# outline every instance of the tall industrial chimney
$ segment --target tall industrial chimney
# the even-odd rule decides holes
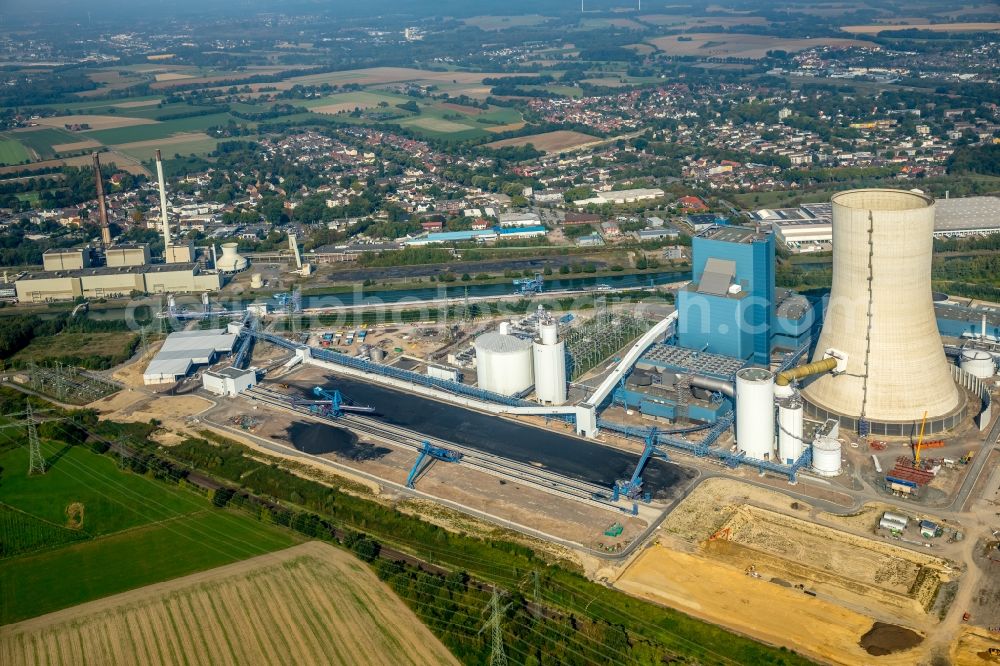
[[[289,233],[288,236],[289,246],[293,253],[294,258],[296,266],[296,268],[301,269],[302,265],[301,257],[297,243],[297,236],[293,233]]]
[[[838,193],[832,197],[833,279],[828,308],[812,360],[822,360],[831,349],[847,358],[843,372],[821,375],[803,390],[807,415],[837,418],[846,428],[864,430],[868,423],[875,434],[908,435],[926,412],[930,433],[954,426],[964,404],[950,371],[936,322],[931,290],[931,271],[935,201],[922,193],[883,189],[862,189]]]
[[[156,150],[155,156],[159,188],[161,213],[164,241],[164,251],[165,261],[169,263],[170,259],[169,249],[171,244],[171,240],[167,209],[167,200],[161,154],[160,150]]]
[[[101,231],[101,241],[105,249],[111,245],[111,240],[104,189],[99,154],[96,152],[93,153],[93,160],[95,175],[97,198],[98,199]]]

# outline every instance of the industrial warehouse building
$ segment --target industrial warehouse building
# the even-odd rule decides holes
[[[830,203],[806,204],[794,209],[761,209],[749,214],[752,219],[771,224],[779,240],[792,250],[806,251],[829,250],[833,240],[832,209]],[[1000,197],[988,196],[980,196],[950,199],[938,199],[935,203],[934,237],[945,238],[1000,233]]]
[[[223,328],[218,329],[183,331],[171,333],[164,342],[162,347],[150,362],[143,374],[144,385],[150,385],[176,382],[187,375],[195,366],[213,364],[219,355],[232,353],[238,335]]]
[[[19,303],[71,300],[80,297],[110,297],[127,296],[133,293],[193,293],[218,290],[222,286],[220,274],[212,272],[202,272],[201,267],[194,263],[182,264],[126,265],[28,273],[20,277],[14,284]]]
[[[91,266],[91,252],[89,247],[83,247],[81,248],[55,248],[47,250],[43,253],[43,269],[46,271],[53,271],[76,270]]]

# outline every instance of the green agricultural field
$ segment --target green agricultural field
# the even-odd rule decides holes
[[[186,156],[191,154],[200,155],[207,155],[216,149],[219,139],[207,137],[180,141],[172,139],[159,144],[152,142],[140,144],[125,144],[118,146],[117,151],[141,161],[148,161],[154,159],[155,152],[158,148],[162,151],[164,160],[172,159],[174,155]],[[246,140],[254,137],[242,137]]]
[[[67,507],[74,502],[84,505],[80,529],[91,537],[106,535],[146,524],[196,512],[206,508],[208,502],[202,497],[139,475],[120,471],[110,457],[97,455],[84,446],[67,447],[59,442],[43,441],[43,455],[52,462],[49,471],[43,476],[27,476],[28,456],[23,443],[23,435],[10,428],[0,429],[0,446],[6,447],[0,455],[0,502],[25,512],[33,517],[58,525],[67,525]]]
[[[153,124],[125,127],[103,130],[84,132],[81,135],[98,141],[106,145],[113,145],[162,139],[181,133],[200,132],[211,126],[224,125],[231,119],[237,120],[227,113],[214,114],[166,121]]]
[[[438,116],[427,114],[420,115],[393,122],[416,131],[420,134],[433,138],[439,138],[457,141],[478,138],[485,135],[485,131],[467,124],[445,119]]]
[[[520,111],[513,108],[496,106],[483,113],[474,117],[475,122],[486,126],[514,124],[522,122],[523,118]]]
[[[6,166],[19,164],[30,159],[30,155],[23,145],[18,141],[4,137],[6,135],[0,135],[0,165]]]
[[[294,105],[308,108],[315,113],[330,114],[335,114],[342,111],[350,112],[357,108],[365,109],[378,107],[379,103],[383,102],[390,107],[409,100],[410,98],[404,96],[381,92],[360,92],[354,92],[334,94],[318,99],[305,100],[300,102],[296,101]]]
[[[6,624],[155,583],[210,569],[295,545],[301,540],[288,531],[261,523],[243,514],[207,507],[203,512],[180,517],[163,523],[149,525],[130,531],[49,551],[4,560],[0,572],[0,624]]]
[[[11,555],[0,558],[0,624],[5,624],[132,589],[288,547],[300,541],[293,533],[258,522],[245,514],[214,508],[206,498],[189,490],[118,469],[111,457],[97,455],[84,446],[68,447],[60,443],[43,441],[43,452],[49,468],[45,475],[27,477],[27,453],[19,433],[5,428],[0,440],[5,448],[0,455],[0,541]]]
[[[74,143],[83,141],[90,138],[82,133],[70,132],[55,128],[45,128],[28,131],[21,131],[3,134],[3,139],[8,140],[12,139],[18,141],[24,148],[37,154],[38,159],[50,159],[56,156],[53,146],[57,145]]]

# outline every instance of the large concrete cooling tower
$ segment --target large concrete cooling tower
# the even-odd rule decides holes
[[[827,311],[813,360],[819,360],[830,354],[846,356],[846,366],[839,367],[840,372],[820,376],[803,390],[810,416],[838,418],[843,426],[857,431],[859,419],[868,422],[874,434],[908,434],[927,412],[930,433],[954,426],[960,417],[965,400],[953,381],[935,319],[931,293],[931,266],[935,203],[932,198],[919,193],[884,189],[864,189],[841,192],[832,197],[833,219],[833,284]]]

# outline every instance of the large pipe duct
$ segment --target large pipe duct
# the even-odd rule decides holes
[[[95,152],[92,154],[95,174],[96,190],[99,208],[101,235],[102,244],[106,248],[111,245],[111,241],[107,210],[99,153]]]
[[[835,418],[852,430],[867,422],[875,432],[894,432],[920,421],[925,411],[938,429],[965,405],[952,377],[936,322],[931,289],[931,272],[935,201],[921,192],[881,189],[862,189],[842,192],[832,196],[833,278],[829,302],[813,360],[820,361],[834,348],[846,359],[839,372],[822,375],[803,390],[808,413],[816,418]]]
[[[735,397],[735,390],[732,382],[726,380],[700,375],[690,375],[690,386],[705,389],[711,391],[720,393],[732,399]]]
[[[160,149],[157,149],[155,155],[160,199],[161,217],[163,230],[164,244],[164,254],[169,262],[169,248],[171,244],[171,240],[167,209],[167,200],[164,175]]]
[[[838,363],[838,359],[832,356],[825,359],[795,367],[778,373],[775,380],[776,386],[787,386],[794,380],[802,379],[811,376],[831,371],[837,368]]]

